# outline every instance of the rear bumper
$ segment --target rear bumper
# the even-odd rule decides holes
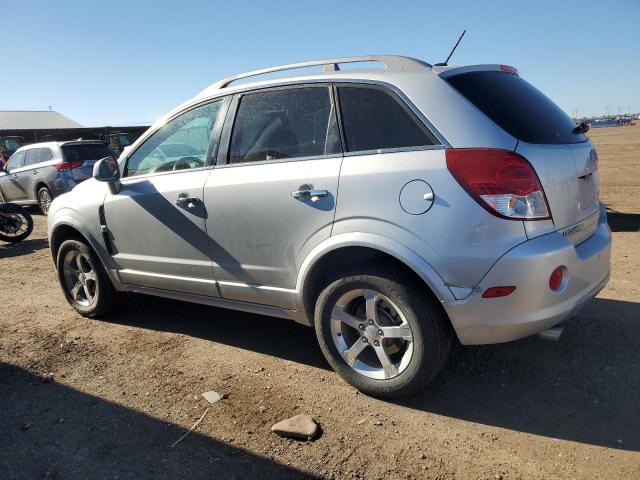
[[[598,225],[595,233],[576,247],[560,233],[555,232],[532,239],[517,246],[502,257],[485,276],[468,299],[444,304],[461,343],[467,345],[506,342],[531,335],[559,323],[575,314],[607,284],[610,274],[611,232],[607,223],[605,207],[601,205]],[[548,286],[550,274],[555,268],[562,265],[568,268],[568,280],[563,290],[554,293]],[[497,298],[482,298],[483,291],[494,286],[517,286],[516,290],[509,296]]]

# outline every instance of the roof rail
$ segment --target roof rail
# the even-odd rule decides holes
[[[378,62],[383,64],[387,70],[417,70],[431,67],[431,65],[421,60],[403,56],[387,55],[371,55],[367,56],[362,56],[338,58],[304,62],[273,67],[263,69],[249,72],[226,78],[215,83],[206,90],[226,88],[231,83],[242,79],[266,74],[276,72],[303,68],[317,66],[323,66],[324,72],[332,72],[340,70],[338,64],[366,62]]]

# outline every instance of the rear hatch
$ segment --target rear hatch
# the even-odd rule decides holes
[[[73,177],[76,181],[81,181],[90,178],[93,172],[93,165],[99,160],[105,157],[111,156],[118,157],[113,150],[103,143],[95,142],[97,143],[68,143],[61,146],[65,161],[72,164],[71,172]]]
[[[440,74],[446,81],[494,122],[518,140],[515,151],[527,159],[535,169],[543,186],[555,226],[559,230],[580,230],[581,235],[569,238],[575,243],[576,238],[583,239],[595,230],[597,223],[597,214],[599,210],[597,160],[596,153],[589,139],[583,133],[573,133],[576,124],[554,103],[538,90],[519,76],[514,68],[498,65],[487,66],[480,70],[476,67],[446,70]],[[595,214],[596,224],[591,223]]]

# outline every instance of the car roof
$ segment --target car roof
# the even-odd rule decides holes
[[[420,59],[396,55],[367,55],[363,56],[335,58],[283,65],[244,73],[220,80],[210,85],[157,120],[150,128],[154,130],[173,116],[190,107],[207,100],[255,89],[282,86],[308,82],[356,81],[385,83],[397,86],[410,79],[419,81],[418,77],[422,75],[442,77],[474,70],[499,70],[501,65],[434,66]],[[308,73],[308,68],[321,67],[320,71]],[[369,68],[372,62],[379,64],[383,68]],[[265,78],[266,75],[279,74],[277,78]],[[366,68],[354,68],[360,65],[366,64]]]
[[[90,140],[82,140],[60,141],[56,141],[33,143],[24,145],[17,149],[16,152],[21,151],[27,150],[35,148],[52,147],[77,144],[105,144],[105,142],[98,140]]]

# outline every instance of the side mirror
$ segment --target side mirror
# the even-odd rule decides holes
[[[120,175],[119,166],[117,161],[115,157],[105,157],[95,163],[93,169],[93,178],[98,181],[105,182],[114,182],[120,179]]]
[[[119,165],[115,157],[110,156],[97,161],[94,165],[93,172],[93,178],[99,181],[108,183],[109,189],[113,195],[118,193],[121,185],[119,181],[120,177]]]

